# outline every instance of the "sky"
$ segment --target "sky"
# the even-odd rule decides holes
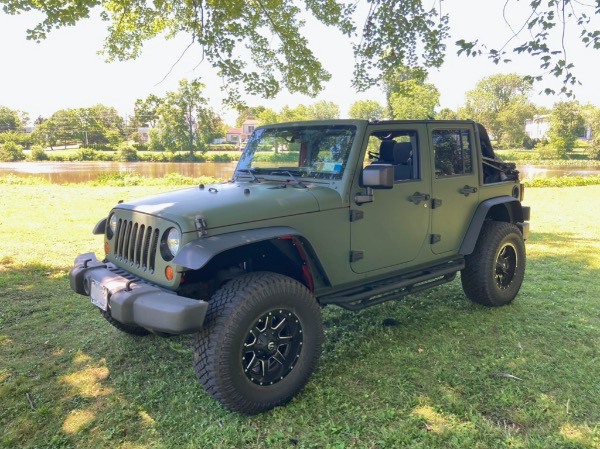
[[[234,124],[237,112],[222,108],[221,81],[207,62],[199,63],[198,52],[192,50],[176,63],[188,41],[186,37],[167,40],[159,38],[147,43],[141,56],[133,61],[106,63],[99,53],[106,33],[106,24],[97,19],[88,19],[76,25],[51,32],[46,40],[38,44],[26,40],[26,29],[35,26],[38,16],[32,13],[11,17],[0,11],[0,105],[28,112],[32,121],[39,116],[47,117],[58,109],[88,107],[99,103],[114,107],[124,116],[132,115],[135,100],[153,94],[159,95],[176,90],[180,79],[200,79],[206,85],[205,96],[210,99],[211,105],[230,125]],[[445,107],[456,109],[464,104],[466,91],[473,89],[480,79],[498,73],[539,74],[538,61],[530,57],[516,56],[510,64],[495,65],[483,57],[471,58],[456,55],[455,41],[462,38],[468,40],[480,39],[495,48],[501,47],[513,35],[503,16],[503,7],[507,0],[485,0],[485,10],[481,0],[448,0],[442,2],[442,11],[450,15],[451,36],[447,41],[447,60],[440,69],[430,69],[428,82],[433,83],[441,93],[439,109]],[[351,86],[354,61],[351,45],[340,33],[316,23],[307,23],[306,33],[312,49],[332,76],[324,91],[315,98],[284,92],[274,99],[244,98],[250,106],[262,105],[278,111],[285,105],[292,107],[324,100],[335,103],[340,107],[342,119],[346,117],[350,105],[357,100],[372,99],[384,104],[384,95],[377,87],[365,93],[355,93]],[[577,76],[583,84],[574,89],[578,101],[600,106],[600,89],[596,89],[600,63],[600,52],[582,46],[577,30],[569,29],[566,34],[568,60],[576,64]],[[543,84],[534,87],[531,99],[535,104],[550,107],[556,102],[567,98],[540,94],[543,87],[561,88],[551,76],[546,76]],[[528,2],[516,3],[512,0],[509,17],[524,17]],[[600,28],[600,16],[593,17],[596,29]],[[520,27],[515,18],[510,25],[514,30]],[[516,38],[509,46],[520,41]]]

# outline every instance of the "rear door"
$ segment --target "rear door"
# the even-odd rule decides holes
[[[479,201],[479,179],[475,154],[476,147],[473,127],[468,123],[449,124],[429,123],[428,128],[428,139],[433,152],[434,174],[432,181],[432,224],[431,247],[433,253],[438,254],[458,251]]]

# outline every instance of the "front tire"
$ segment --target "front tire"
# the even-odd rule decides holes
[[[305,384],[313,371],[319,356],[323,336],[321,312],[317,301],[305,286],[288,277],[273,273],[249,273],[234,279],[223,286],[211,298],[204,327],[195,335],[193,343],[193,360],[196,376],[207,392],[229,409],[246,414],[255,414],[288,402]]]
[[[489,221],[484,223],[473,253],[466,257],[466,265],[461,274],[461,282],[466,296],[473,301],[488,306],[501,306],[509,303],[516,297],[524,278],[526,259],[525,247],[522,234],[516,225],[510,223]]]

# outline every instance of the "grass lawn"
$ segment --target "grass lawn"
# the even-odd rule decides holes
[[[325,342],[320,363],[304,390],[287,405],[251,418],[228,412],[203,392],[192,372],[189,335],[169,338],[128,336],[111,327],[86,299],[69,289],[67,274],[75,255],[89,250],[101,252],[101,238],[90,233],[93,226],[117,201],[168,189],[164,186],[115,187],[45,185],[0,185],[0,431],[0,448],[395,448],[600,448],[600,228],[600,186],[526,189],[526,204],[532,205],[532,235],[527,245],[528,264],[525,282],[514,304],[493,310],[469,302],[462,294],[459,281],[357,313],[331,307],[324,309]]]

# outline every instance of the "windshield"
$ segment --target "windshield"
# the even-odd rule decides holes
[[[257,129],[248,142],[237,166],[235,176],[247,176],[253,179],[276,175],[294,179],[307,178],[330,180],[341,180],[348,159],[356,130],[355,126],[349,125],[315,125],[297,126],[288,127],[262,128]]]

